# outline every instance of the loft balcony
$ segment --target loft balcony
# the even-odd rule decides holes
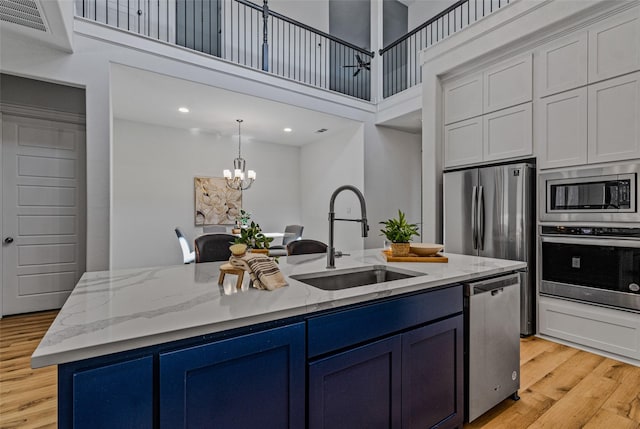
[[[260,4],[244,0],[75,0],[75,15],[90,20],[196,51],[250,68],[265,71],[281,77],[363,100],[375,102],[392,96],[421,83],[419,53],[424,49],[463,29],[507,4],[511,0],[459,0],[425,22],[375,52],[310,26],[271,9],[267,0]]]

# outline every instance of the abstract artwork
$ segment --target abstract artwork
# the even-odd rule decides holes
[[[234,224],[236,218],[240,213],[242,206],[242,192],[228,188],[224,178],[208,177],[194,177],[195,193],[195,226],[207,225],[228,224]]]

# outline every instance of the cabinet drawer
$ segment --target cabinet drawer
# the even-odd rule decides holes
[[[528,54],[523,56],[503,62],[491,68],[484,73],[484,107],[483,112],[488,113],[527,102],[532,100],[532,55]]]
[[[544,296],[539,297],[539,329],[541,334],[569,341],[585,346],[635,359],[640,359],[640,323],[637,314]]]
[[[457,313],[461,312],[463,308],[463,297],[462,286],[457,285],[448,288],[366,305],[321,316],[313,317],[307,320],[308,357],[310,358],[357,344]]]

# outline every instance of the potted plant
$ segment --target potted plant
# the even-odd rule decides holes
[[[263,253],[267,254],[271,242],[274,238],[267,237],[263,234],[259,225],[252,221],[247,227],[240,230],[240,237],[236,238],[234,243],[237,244],[241,243],[246,244],[248,248],[250,248],[252,253]]]
[[[406,220],[405,214],[400,210],[398,210],[398,218],[392,218],[386,221],[380,222],[382,224],[386,226],[380,230],[381,234],[385,236],[387,240],[391,242],[391,250],[393,256],[406,256],[409,254],[410,246],[409,242],[414,235],[419,236],[417,224],[409,224]]]
[[[240,209],[240,213],[235,217],[235,228],[232,229],[232,233],[237,234],[239,234],[241,229],[243,228],[247,228],[252,214],[242,209]]]

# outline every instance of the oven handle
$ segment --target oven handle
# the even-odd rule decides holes
[[[635,239],[631,240],[612,239],[604,238],[583,238],[567,237],[545,236],[541,236],[541,241],[544,242],[566,244],[588,245],[635,248],[640,248],[640,240]]]

